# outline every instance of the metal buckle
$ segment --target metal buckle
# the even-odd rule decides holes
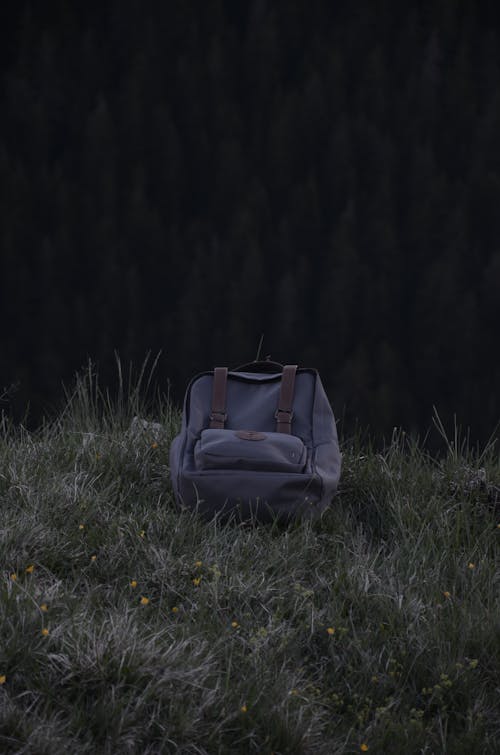
[[[287,410],[277,409],[274,416],[276,420],[280,423],[284,423],[291,424],[294,414],[292,410]]]
[[[213,421],[225,423],[227,419],[227,413],[221,412],[212,412],[209,416],[210,421]]]

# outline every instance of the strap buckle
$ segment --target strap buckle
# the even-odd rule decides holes
[[[212,411],[209,416],[210,421],[213,422],[211,421],[219,422],[225,424],[225,423],[227,419],[227,413],[224,412]]]
[[[291,410],[277,409],[274,416],[278,423],[283,423],[291,425],[294,414],[295,413]]]

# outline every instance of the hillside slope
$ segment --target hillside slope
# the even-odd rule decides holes
[[[343,439],[344,465],[341,491],[322,522],[284,529],[260,526],[216,526],[174,508],[169,484],[168,445],[178,427],[179,413],[164,400],[145,408],[137,391],[113,404],[87,377],[81,379],[65,410],[36,435],[2,423],[0,439],[0,750],[4,753],[251,753],[419,753],[423,752],[476,753],[497,752],[500,727],[500,598],[498,564],[500,544],[500,462],[494,447],[475,454],[456,438],[440,459],[429,457],[400,431],[379,453],[356,440]]]

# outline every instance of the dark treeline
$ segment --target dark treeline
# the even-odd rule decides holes
[[[471,426],[474,438],[486,439],[500,418],[498,329],[500,318],[500,26],[490,4],[455,0],[331,2],[314,0],[169,2],[143,3],[121,0],[95,5],[63,1],[17,5],[3,28],[0,137],[0,386],[19,385],[5,406],[19,412],[29,400],[32,421],[61,394],[61,385],[92,356],[108,381],[114,373],[114,349],[127,361],[141,362],[147,350],[163,350],[159,379],[170,380],[178,400],[191,373],[222,363],[231,366],[254,357],[261,333],[265,334],[264,352],[279,360],[318,366],[337,414],[350,426],[355,418],[373,431],[389,432],[394,425],[421,432],[429,427],[434,404],[446,420],[456,413],[460,423]]]

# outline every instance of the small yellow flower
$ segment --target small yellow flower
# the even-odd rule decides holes
[[[500,523],[498,523],[497,526],[498,529],[500,529]]]
[[[194,564],[195,567],[200,568],[202,566],[202,562],[201,560],[197,560]]]
[[[145,531],[143,528],[139,533],[139,537],[142,538],[146,537],[145,536]]]
[[[48,607],[46,603],[42,603],[40,606],[40,610],[43,612],[47,612],[48,611]]]
[[[192,581],[195,586],[199,586],[199,585],[201,581],[201,577],[196,577],[198,578],[194,578]]]
[[[468,563],[468,568],[471,570],[475,568],[475,563],[471,562]]]
[[[94,554],[95,555],[92,555],[90,560],[92,561],[90,562],[95,562],[97,558],[98,557]]]
[[[17,575],[16,573],[12,573],[10,576],[11,581],[14,581],[14,583],[17,579]]]
[[[148,605],[150,601],[150,599],[144,596],[142,596],[140,600],[141,605]]]
[[[172,607],[172,613],[177,613],[179,612],[179,608],[177,606],[173,606],[175,607]]]
[[[239,623],[236,621],[232,621],[231,623],[231,627],[233,628],[237,628],[239,627]]]
[[[367,752],[369,750],[369,746],[365,743],[362,743],[360,746],[360,750],[363,752]]]
[[[478,666],[478,660],[476,659],[472,659],[469,663],[469,668],[474,669]]]
[[[333,627],[328,627],[326,631],[331,636],[335,634],[335,628]]]
[[[129,582],[131,588],[135,589],[136,588],[138,583],[137,582],[134,578],[130,583]]]
[[[451,593],[449,591],[445,591],[444,590],[443,595],[446,599],[450,599],[451,597]]]
[[[42,636],[46,637],[47,636],[49,635],[49,630],[47,628],[43,628],[41,631]]]
[[[85,526],[83,523],[80,523],[78,528],[80,531],[84,530]]]
[[[25,569],[26,573],[31,574],[32,574],[35,568],[36,567],[32,564]]]
[[[5,684],[6,680],[6,676],[7,675],[4,674],[0,675],[0,685],[1,685]]]
[[[151,448],[154,449],[158,448],[158,444],[157,442],[153,442],[151,445]]]
[[[246,713],[248,709],[246,705],[247,704],[245,704],[241,706],[240,710],[242,713]]]

